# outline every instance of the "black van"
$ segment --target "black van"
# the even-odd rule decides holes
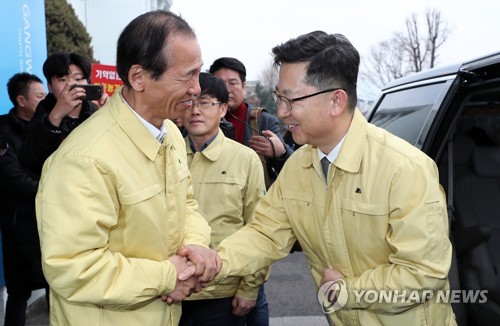
[[[438,165],[441,184],[446,191],[450,223],[450,237],[454,246],[454,258],[450,275],[451,288],[469,293],[485,292],[488,300],[483,300],[479,297],[461,297],[453,303],[458,325],[500,325],[500,52],[457,65],[432,69],[401,78],[390,83],[384,87],[369,116],[369,121],[404,139],[429,155]]]

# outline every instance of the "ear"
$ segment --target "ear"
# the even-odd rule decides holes
[[[331,97],[332,111],[332,115],[337,116],[341,115],[343,112],[347,110],[348,104],[348,98],[347,93],[343,90],[338,90],[333,92],[332,91]]]
[[[22,107],[24,107],[25,106],[27,101],[26,100],[24,96],[20,95],[19,94],[16,98],[16,100],[17,106]]]
[[[226,115],[228,108],[228,104],[226,103],[222,103],[220,106],[220,118],[224,117]]]
[[[132,65],[128,73],[128,78],[131,85],[131,86],[135,91],[140,92],[144,91],[145,86],[144,83],[145,76],[144,75],[145,71],[141,65],[140,65],[134,64],[136,65]]]

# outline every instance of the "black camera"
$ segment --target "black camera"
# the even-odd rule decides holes
[[[76,88],[74,87],[83,88],[85,91],[86,95],[80,98],[82,100],[99,100],[102,96],[102,94],[103,90],[101,85],[85,84],[81,85],[77,84],[72,86],[71,89]]]

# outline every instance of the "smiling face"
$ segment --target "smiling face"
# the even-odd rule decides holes
[[[294,140],[297,144],[309,144],[318,147],[323,153],[328,154],[341,140],[346,134],[350,125],[354,111],[348,110],[348,96],[344,90],[333,85],[329,85],[321,89],[319,89],[304,82],[307,71],[307,63],[281,64],[278,84],[276,88],[276,93],[291,99],[312,95],[306,98],[292,102],[290,111],[284,103],[278,104],[278,116],[284,121],[291,133]]]
[[[142,89],[142,100],[147,112],[143,110],[144,118],[156,126],[161,125],[165,119],[174,119],[182,116],[187,109],[191,107],[194,96],[200,92],[199,79],[202,64],[201,51],[196,39],[192,37],[179,36],[172,37],[168,44],[170,55],[169,68],[157,79],[152,78],[150,73],[139,68],[134,68],[141,70],[143,75],[140,81]]]
[[[332,116],[331,112],[332,104],[332,99],[335,95],[334,91],[311,97],[303,100],[292,103],[292,110],[288,111],[285,104],[281,104],[278,108],[278,115],[285,123],[292,134],[294,141],[299,144],[310,144],[321,148],[330,142],[330,136],[332,133]],[[276,90],[279,95],[282,95],[290,99],[300,97],[320,91],[314,87],[303,83],[306,73],[307,63],[295,63],[293,64],[283,64],[280,69],[279,80]]]

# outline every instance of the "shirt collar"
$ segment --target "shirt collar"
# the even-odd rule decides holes
[[[207,142],[207,147],[204,148],[201,153],[204,156],[208,159],[214,162],[218,159],[222,152],[224,143],[226,142],[226,138],[220,129],[218,133],[211,141]],[[195,153],[190,145],[190,141],[189,136],[185,136],[185,140],[187,147],[187,155],[194,155]]]
[[[165,123],[163,123],[160,129],[157,128],[153,125],[140,116],[129,104],[124,98],[122,93],[120,91],[119,95],[120,94],[121,99],[126,106],[132,111],[141,122],[157,140],[161,143],[166,135],[167,133]]]
[[[320,161],[325,157],[330,161],[330,163],[334,162],[337,158],[339,154],[347,134],[341,139],[341,140],[333,149],[328,155],[325,154],[318,148],[317,147],[318,157]]]
[[[210,139],[204,144],[202,146],[200,150],[200,152],[204,151],[215,139],[217,137],[218,133]],[[190,146],[193,152],[196,152],[193,145],[190,137],[188,136]]]

